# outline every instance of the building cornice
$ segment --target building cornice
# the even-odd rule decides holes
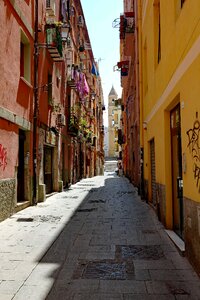
[[[19,18],[25,26],[29,33],[32,37],[34,36],[34,32],[27,20],[19,7],[16,3],[16,0],[9,0],[9,1]]]

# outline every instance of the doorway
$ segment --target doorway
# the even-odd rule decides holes
[[[17,202],[21,202],[25,200],[24,197],[25,192],[24,189],[24,157],[25,153],[24,149],[25,139],[26,141],[25,131],[19,129],[18,144],[19,145],[18,150],[18,164],[17,181]]]
[[[153,138],[150,142],[150,156],[151,172],[151,193],[150,198],[151,196],[151,201],[154,207],[156,208],[156,203],[157,205],[156,200],[156,173],[155,156],[155,142]]]
[[[51,147],[45,146],[44,149],[44,183],[46,186],[46,193],[48,194],[52,192],[53,190],[52,170],[52,165],[53,153],[53,149]]]
[[[184,219],[183,212],[183,191],[182,168],[182,158],[181,135],[181,126],[180,107],[180,103],[171,111],[170,115],[171,137],[171,144],[172,166],[172,202],[173,230],[183,239],[183,217]]]
[[[62,143],[62,171],[61,172],[62,176],[63,186],[65,187],[66,182],[65,173],[65,145],[66,144]]]

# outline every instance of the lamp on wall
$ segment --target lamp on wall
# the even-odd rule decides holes
[[[71,28],[69,24],[63,24],[61,28],[61,33],[62,41],[67,42],[68,42],[69,38],[69,35]]]
[[[147,122],[145,120],[143,123],[143,129],[147,130]]]
[[[95,92],[91,92],[91,100],[95,100],[96,93]]]

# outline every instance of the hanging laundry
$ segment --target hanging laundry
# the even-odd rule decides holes
[[[96,67],[95,63],[93,63],[92,66],[91,73],[96,76],[99,76],[99,73]]]
[[[84,95],[88,95],[89,93],[89,88],[86,78],[85,74],[83,74],[83,89]]]
[[[68,8],[67,1],[66,0],[62,0],[61,11],[61,12],[63,23],[66,23],[67,21],[67,16]]]
[[[83,100],[85,96],[89,94],[89,87],[84,73],[80,72],[79,76],[79,80],[77,84],[77,91],[79,92],[79,96],[81,100]]]

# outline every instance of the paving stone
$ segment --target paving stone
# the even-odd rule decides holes
[[[5,295],[10,295],[14,294],[17,290],[19,290],[22,285],[23,285],[24,281],[22,280],[5,280],[0,283],[0,295],[4,294]],[[1,299],[1,296],[0,298]],[[2,299],[3,300],[3,297]]]
[[[45,285],[40,283],[42,282],[38,282],[38,285],[27,285],[29,286],[24,285],[21,287],[19,291],[17,291],[16,295],[11,299],[16,300],[20,300],[24,299],[29,300],[34,300],[38,299],[43,300],[41,299],[46,299],[46,297],[51,289],[51,286],[53,285]]]
[[[1,299],[4,300],[12,300],[13,298],[13,294],[8,295],[10,294],[4,294],[2,291],[1,294]]]
[[[147,281],[146,284],[148,294],[152,294],[154,295],[159,294],[164,295],[162,294],[173,295],[177,297],[182,297],[194,299],[198,299],[200,294],[200,283],[196,284],[195,282],[185,281]]]
[[[60,300],[141,300],[200,299],[200,280],[185,257],[181,257],[165,232],[163,226],[158,220],[153,210],[137,196],[136,190],[125,177],[108,176],[98,176],[86,179],[72,186],[69,190],[56,194],[34,207],[30,207],[16,214],[4,222],[0,223],[0,299],[5,300],[9,299]],[[80,261],[86,262],[87,266],[79,271],[79,277],[74,275],[77,271]],[[106,265],[108,269],[103,275],[104,279],[98,274]],[[33,222],[28,218],[33,218]],[[118,277],[114,272],[118,272]]]
[[[139,295],[131,294],[124,294],[123,296],[123,300],[174,300],[175,298],[174,296],[170,295],[149,295],[143,294]]]
[[[68,288],[70,292],[75,292],[79,291],[92,292],[97,291],[99,288],[100,283],[99,280],[85,279],[81,279],[77,280],[71,280],[69,284],[68,282]]]
[[[119,293],[120,294],[114,293],[107,293],[99,294],[101,293],[97,294],[98,293],[90,295],[91,299],[92,300],[92,299],[95,300],[123,300],[123,294]]]
[[[102,292],[117,293],[115,292],[122,293],[128,293],[139,294],[143,294],[147,293],[145,283],[146,282],[140,281],[131,280],[123,281],[116,280],[114,281],[109,280],[103,281],[101,279],[100,284],[100,291]]]
[[[189,272],[186,270],[149,270],[151,278],[154,280],[164,280],[162,281],[175,280],[175,281],[182,280],[195,281],[199,282],[199,278],[195,272]]]

